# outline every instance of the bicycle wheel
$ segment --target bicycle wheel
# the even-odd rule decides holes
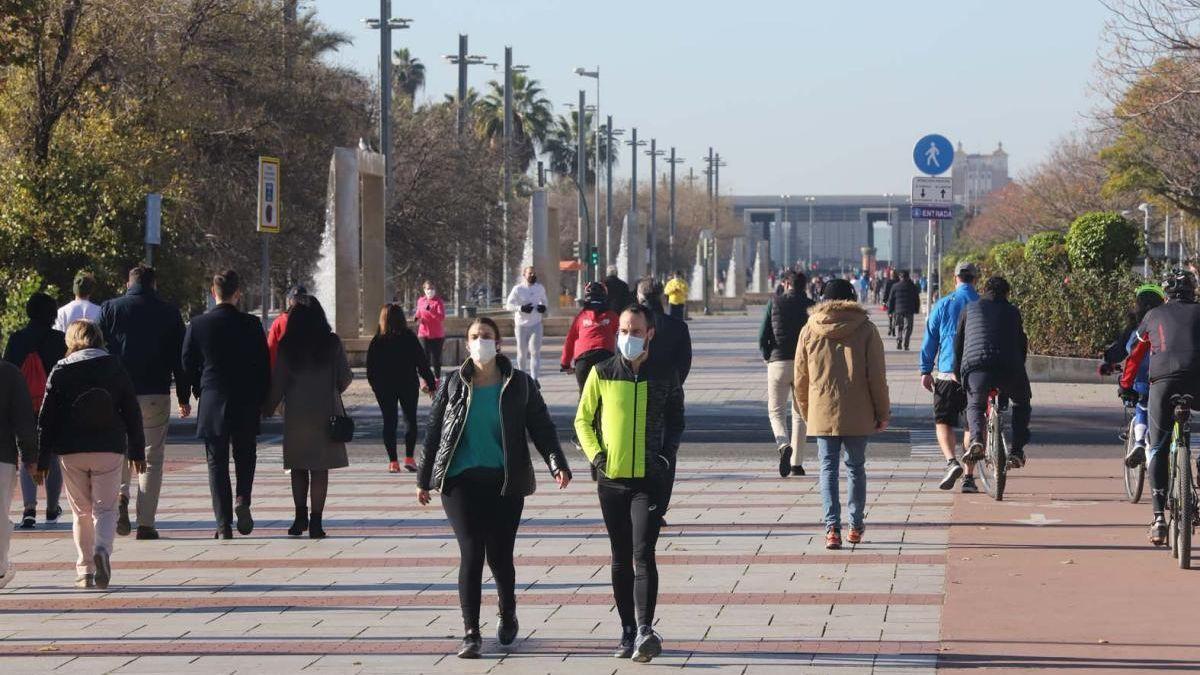
[[[985,446],[985,452],[979,477],[984,486],[986,493],[995,500],[1002,501],[1003,497],[1007,457],[1003,447],[1003,443],[1000,428],[1000,414],[993,404],[989,409],[987,420],[987,440]]]
[[[1130,419],[1125,441],[1124,454],[1121,459],[1122,463],[1125,490],[1129,503],[1138,504],[1143,493],[1145,474],[1145,461],[1133,468],[1126,466],[1124,461],[1134,446],[1134,420]]]
[[[1193,529],[1196,505],[1192,482],[1190,455],[1186,444],[1177,450],[1175,457],[1176,461],[1175,472],[1178,512],[1176,519],[1178,560],[1180,569],[1189,569],[1191,560],[1191,537]]]

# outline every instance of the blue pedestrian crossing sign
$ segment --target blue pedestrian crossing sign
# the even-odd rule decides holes
[[[954,148],[948,139],[938,134],[932,134],[922,137],[917,143],[913,152],[914,163],[919,171],[929,175],[939,175],[950,169],[954,158]]]

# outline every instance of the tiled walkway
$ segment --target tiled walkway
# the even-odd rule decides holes
[[[19,577],[0,596],[0,664],[6,672],[276,672],[326,669],[341,672],[611,672],[637,669],[637,665],[608,658],[618,627],[610,596],[607,544],[592,483],[583,479],[562,493],[544,488],[527,502],[518,547],[521,639],[508,651],[487,639],[488,658],[470,664],[449,656],[460,630],[455,580],[457,549],[439,507],[416,505],[409,475],[389,476],[371,466],[334,473],[325,541],[287,538],[291,497],[279,464],[261,464],[256,499],[258,528],[252,536],[219,543],[209,538],[211,516],[204,468],[197,464],[169,473],[163,501],[162,541],[119,540],[110,591],[83,593],[73,589],[69,525],[15,536],[13,548]],[[934,666],[944,580],[949,496],[933,487],[937,464],[906,460],[871,462],[867,542],[839,553],[825,551],[819,525],[820,497],[812,477],[781,480],[760,463],[684,463],[660,546],[661,592],[658,625],[668,652],[655,663],[721,672],[925,672]]]

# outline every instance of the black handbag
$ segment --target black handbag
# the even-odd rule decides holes
[[[337,385],[337,371],[336,365],[331,368],[333,375],[333,387],[334,395],[341,412],[330,416],[327,427],[327,432],[331,441],[339,443],[347,443],[353,441],[355,426],[354,420],[347,414],[340,390]]]

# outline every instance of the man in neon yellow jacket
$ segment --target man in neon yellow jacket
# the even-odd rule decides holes
[[[661,637],[652,629],[658,588],[655,547],[669,497],[671,476],[684,426],[684,402],[682,388],[674,371],[653,378],[643,369],[654,334],[652,319],[643,306],[626,308],[620,316],[617,342],[618,354],[595,365],[585,384],[574,424],[583,451],[598,473],[598,495],[612,550],[611,570],[615,601],[622,624],[622,637],[615,656],[646,663],[662,652]]]

